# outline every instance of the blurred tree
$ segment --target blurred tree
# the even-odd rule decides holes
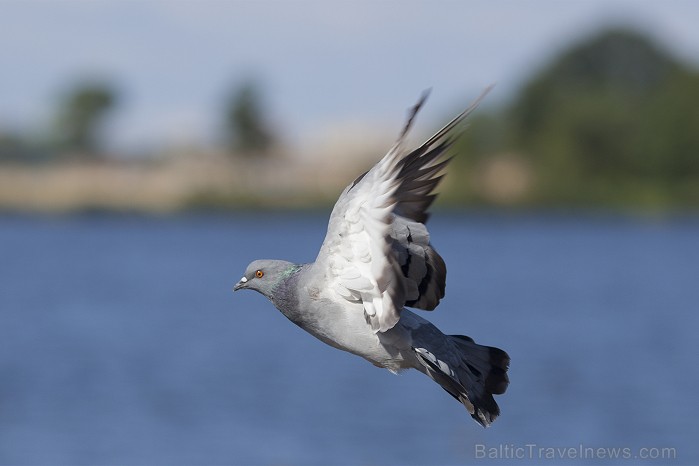
[[[108,84],[95,82],[78,84],[66,94],[61,103],[56,122],[56,134],[58,149],[76,151],[86,155],[94,155],[101,149],[100,128],[105,117],[117,101],[117,92]]]
[[[442,197],[448,202],[455,202],[475,204],[489,203],[489,200],[483,198],[478,188],[478,179],[483,166],[489,163],[495,155],[507,152],[509,145],[509,136],[511,132],[507,126],[507,118],[501,111],[484,112],[479,109],[476,113],[469,117],[466,129],[456,141],[458,157],[454,157],[451,163],[451,170],[461,175],[446,178],[446,185],[448,189]]]
[[[14,162],[23,160],[25,152],[25,143],[19,136],[12,134],[0,132],[0,161],[10,161]]]
[[[252,81],[246,81],[236,89],[229,101],[226,111],[225,131],[229,146],[232,151],[247,155],[268,153],[274,142],[274,136],[265,118],[263,104],[258,85]]]
[[[618,195],[626,200],[653,192],[659,197],[668,198],[667,187],[678,177],[699,180],[699,135],[697,137],[699,97],[697,73],[669,55],[640,33],[624,30],[608,30],[564,52],[526,84],[510,111],[514,145],[522,149],[535,166],[543,199],[555,198],[562,201],[601,201]]]
[[[19,133],[4,131],[0,128],[0,163],[6,162],[13,163],[36,163],[45,161],[48,156],[46,149],[36,140],[23,134]]]

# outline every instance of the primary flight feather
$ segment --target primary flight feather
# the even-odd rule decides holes
[[[342,192],[331,213],[327,234],[314,263],[298,264],[277,260],[258,260],[251,263],[234,289],[252,289],[266,296],[291,321],[329,345],[362,357],[376,365],[394,372],[411,368],[423,372],[464,405],[474,419],[483,426],[488,426],[501,413],[492,395],[504,393],[509,383],[507,372],[510,360],[508,354],[497,348],[479,345],[467,336],[444,334],[432,324],[404,307],[433,310],[445,294],[446,268],[444,261],[432,246],[425,224],[428,218],[427,210],[436,197],[435,190],[450,159],[449,151],[462,121],[472,112],[489,89],[487,89],[473,104],[420,146],[412,151],[405,149],[405,140],[415,116],[426,100],[426,93],[412,109],[397,142],[377,164],[359,177]]]

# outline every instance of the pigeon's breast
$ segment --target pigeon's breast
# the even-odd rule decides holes
[[[378,366],[388,368],[395,371],[409,366],[403,356],[410,347],[409,335],[401,331],[401,325],[385,333],[375,333],[366,318],[364,308],[361,302],[354,303],[343,300],[338,300],[335,293],[311,286],[302,289],[299,295],[299,312],[289,318],[306,331],[330,346],[363,357]]]

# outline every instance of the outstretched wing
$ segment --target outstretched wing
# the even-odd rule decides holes
[[[396,144],[373,168],[359,177],[343,191],[332,212],[326,236],[315,264],[324,271],[327,285],[346,300],[362,303],[367,320],[375,332],[388,330],[396,324],[404,304],[432,310],[444,294],[446,268],[443,261],[429,244],[429,235],[423,223],[427,220],[427,210],[437,196],[433,192],[441,178],[441,172],[450,159],[444,157],[453,140],[447,136],[477,105],[489,89],[472,105],[417,149],[406,153],[403,147],[406,136],[417,113],[425,101],[426,93],[413,108]]]
[[[465,110],[419,147],[408,154],[402,160],[402,168],[399,176],[403,181],[396,197],[398,201],[394,210],[395,215],[391,231],[394,252],[397,256],[404,278],[404,285],[406,289],[406,299],[405,306],[428,310],[433,310],[444,296],[446,280],[446,267],[444,261],[431,244],[429,233],[425,225],[429,217],[428,209],[436,197],[435,190],[442,178],[441,174],[451,158],[447,156],[447,152],[458,135],[459,125],[478,105],[493,86],[485,89],[477,99]]]

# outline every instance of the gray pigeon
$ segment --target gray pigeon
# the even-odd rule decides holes
[[[374,167],[360,176],[343,191],[332,211],[326,236],[314,263],[298,264],[277,260],[255,260],[249,266],[233,290],[248,289],[257,291],[266,297],[292,322],[327,344],[362,357],[378,367],[385,368],[394,373],[412,368],[424,373],[465,406],[473,418],[485,428],[501,413],[492,395],[504,394],[509,382],[507,374],[510,358],[504,350],[477,344],[468,336],[443,334],[435,325],[404,307],[433,311],[445,293],[446,267],[443,260],[433,247],[425,224],[428,218],[427,210],[436,197],[434,191],[450,158],[446,156],[455,138],[450,136],[486,94],[487,90],[472,105],[419,147],[411,151],[404,150],[404,142],[416,114],[426,99],[426,93],[411,110],[406,124],[396,144]]]

